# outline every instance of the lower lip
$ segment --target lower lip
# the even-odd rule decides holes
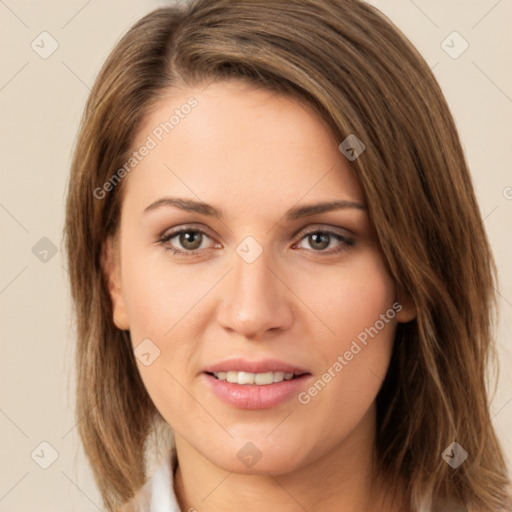
[[[211,375],[203,373],[207,384],[216,396],[221,400],[230,405],[240,409],[252,409],[252,410],[273,408],[283,403],[299,393],[311,375],[305,374],[295,378],[276,383],[265,385],[254,385],[246,384],[242,385],[218,379]]]

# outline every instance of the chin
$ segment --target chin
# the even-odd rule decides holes
[[[299,468],[305,463],[304,441],[297,438],[296,443],[290,442],[285,445],[268,440],[240,442],[239,438],[228,446],[224,445],[219,447],[219,451],[213,454],[208,452],[204,454],[212,463],[226,471],[239,474],[256,475],[266,475],[270,473],[274,475],[286,474]]]

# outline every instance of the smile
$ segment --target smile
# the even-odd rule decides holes
[[[260,373],[255,373],[240,371],[228,371],[226,372],[223,371],[219,372],[213,372],[210,374],[219,380],[242,385],[259,385],[263,386],[281,382],[285,380],[290,380],[298,376],[293,373],[286,373],[281,371]]]

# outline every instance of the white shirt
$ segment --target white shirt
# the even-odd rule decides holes
[[[174,489],[174,471],[177,461],[175,452],[171,451],[170,455],[166,456],[151,478],[140,488],[135,497],[122,507],[122,512],[182,512],[178,504]]]

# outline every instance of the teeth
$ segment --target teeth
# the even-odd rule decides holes
[[[213,374],[217,379],[226,381],[230,383],[235,383],[243,385],[247,384],[266,385],[281,382],[284,380],[290,380],[294,377],[294,373],[285,373],[280,371],[276,372],[257,373],[230,371],[226,372],[213,372]]]

